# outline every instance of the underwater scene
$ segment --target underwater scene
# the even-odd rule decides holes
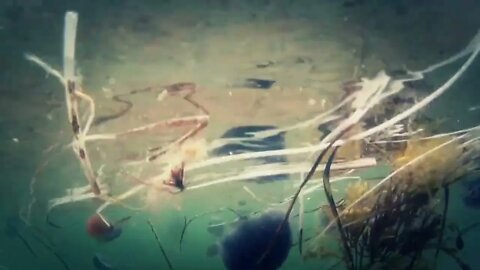
[[[0,4],[0,184],[0,270],[58,269],[63,270],[183,270],[290,270],[382,270],[480,270],[480,44],[480,1],[464,0],[32,0],[4,0]]]

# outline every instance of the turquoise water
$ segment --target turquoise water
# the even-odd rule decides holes
[[[479,44],[475,40],[467,46],[480,28],[480,4],[470,1],[440,1],[434,4],[427,1],[274,1],[106,1],[23,0],[0,3],[0,131],[1,145],[0,216],[4,229],[0,236],[0,269],[99,269],[92,260],[98,255],[115,269],[169,269],[150,226],[150,221],[174,269],[225,269],[222,259],[222,239],[239,228],[247,220],[252,220],[270,210],[285,212],[293,194],[312,165],[318,151],[310,150],[326,135],[317,120],[305,122],[334,108],[347,95],[341,84],[359,78],[375,78],[382,69],[391,72],[406,68],[419,71]],[[65,15],[67,11],[77,12],[78,16],[75,54],[76,82],[95,103],[95,121],[88,134],[116,134],[115,138],[86,142],[93,170],[102,184],[102,195],[96,199],[72,147],[72,127],[69,122],[64,88],[57,78],[25,58],[28,52],[62,73]],[[298,251],[299,202],[295,206],[289,220],[293,245],[281,269],[328,269],[340,262],[335,269],[347,269],[338,233],[330,230],[325,238],[313,238],[325,228],[326,212],[317,208],[327,203],[319,172],[305,188],[311,190],[304,198],[304,255]],[[480,65],[477,58],[444,94],[423,108],[418,119],[428,118],[433,135],[478,126],[480,100],[476,91],[480,83],[475,74]],[[332,184],[333,193],[338,202],[349,185],[361,178],[374,184],[391,172],[392,163],[380,155],[370,155],[364,148],[360,158],[354,152],[341,155],[336,166],[343,165],[342,157],[368,164],[333,170],[333,178],[350,177]],[[465,205],[464,198],[470,189],[465,183],[479,177],[469,170],[467,178],[451,186],[447,224],[464,228],[478,221],[478,208]],[[426,79],[399,94],[403,98],[414,97],[414,102],[395,109],[395,115],[405,111],[440,87],[458,71],[467,58],[463,58],[453,64],[426,74]],[[121,234],[111,241],[99,241],[87,233],[87,219],[99,210],[108,224],[122,229]],[[463,236],[464,246],[457,255],[474,270],[478,268],[476,261],[478,229],[474,228]],[[153,162],[144,161],[160,146],[165,147],[190,131],[200,123],[209,123],[180,145],[172,145]],[[185,190],[181,192],[164,184],[183,161],[185,166]],[[352,114],[340,109],[330,114],[333,120],[325,127],[331,131]],[[434,269],[456,269],[456,262],[442,252]],[[179,118],[183,120],[140,132],[130,130],[159,121]],[[240,126],[251,132],[284,128],[266,139],[239,131]],[[83,129],[88,121],[88,103],[80,102],[78,116]],[[318,245],[326,248],[333,256],[305,258]],[[241,153],[267,153],[267,159],[246,160]],[[432,202],[432,208],[441,213],[444,197],[440,194]],[[67,202],[48,211],[53,199],[65,197]],[[453,244],[456,233],[448,228],[444,243]],[[86,199],[67,203],[80,197],[71,195],[83,187]],[[191,85],[178,86],[178,82],[194,82],[195,94],[188,95]],[[133,188],[140,190],[127,198],[118,197]],[[426,261],[433,260],[433,251],[422,253]],[[270,151],[285,151],[273,157]],[[468,148],[476,151],[478,145],[470,144]],[[108,208],[98,208],[108,201]]]

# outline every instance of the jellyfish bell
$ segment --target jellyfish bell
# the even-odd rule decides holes
[[[228,270],[272,270],[279,269],[287,258],[292,244],[291,230],[288,221],[282,228],[276,237],[275,245],[269,249],[270,244],[284,218],[285,213],[273,211],[270,211],[257,218],[248,219],[244,221],[221,241],[221,254],[223,263]],[[267,254],[264,253],[269,250]]]
[[[99,241],[108,242],[113,240],[119,237],[122,232],[122,228],[120,226],[114,225],[108,222],[101,214],[96,213],[90,217],[87,221],[87,233],[93,238]]]

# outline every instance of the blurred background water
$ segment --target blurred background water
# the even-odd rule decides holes
[[[94,254],[99,254],[117,269],[168,269],[147,222],[150,218],[175,269],[225,269],[214,245],[236,225],[227,225],[218,229],[207,226],[218,222],[235,220],[237,213],[220,212],[196,219],[185,233],[181,251],[179,244],[185,219],[227,206],[244,215],[265,209],[265,205],[253,199],[241,183],[223,185],[203,191],[170,196],[139,212],[116,206],[108,212],[111,222],[130,216],[122,225],[122,236],[111,242],[99,242],[87,235],[85,222],[99,204],[93,200],[64,206],[54,210],[52,215],[58,228],[43,221],[48,199],[61,196],[65,189],[85,184],[83,173],[70,149],[42,154],[45,149],[57,142],[68,144],[71,137],[66,115],[62,85],[42,70],[25,60],[24,53],[33,53],[56,68],[61,69],[63,24],[66,10],[79,13],[76,61],[86,90],[96,101],[98,115],[110,115],[125,106],[111,100],[111,96],[152,85],[192,81],[199,86],[199,99],[210,112],[211,118],[206,133],[207,139],[233,136],[232,128],[242,126],[285,126],[313,116],[320,106],[332,107],[343,95],[340,84],[359,76],[374,76],[379,70],[420,69],[444,59],[465,47],[480,27],[480,2],[469,0],[394,0],[390,1],[366,0],[324,1],[294,0],[94,0],[75,1],[55,0],[5,0],[0,2],[0,169],[0,219],[5,229],[0,235],[0,269],[66,269],[62,261],[71,269],[103,269],[93,264]],[[480,118],[479,77],[480,63],[478,59],[460,81],[426,110],[426,114],[435,120],[441,133],[477,125]],[[188,110],[176,112],[179,105],[173,102],[159,108],[153,106],[152,96],[134,97],[132,111],[118,121],[97,126],[97,131],[116,130],[154,119],[187,114]],[[257,195],[277,201],[292,194],[292,184],[283,176],[250,182]],[[464,186],[459,185],[453,190],[450,218],[463,226],[479,221],[478,209],[463,205]],[[303,260],[294,247],[281,269],[330,269],[335,261]],[[30,184],[35,171],[50,154],[49,168],[38,177],[35,187],[36,205],[29,226],[18,215],[32,199]],[[256,147],[266,150],[282,148],[304,139],[311,140],[319,136],[316,130],[276,139]],[[480,269],[477,259],[480,233],[473,231],[466,240],[461,256],[474,269]],[[460,65],[454,65],[431,76],[419,90],[426,94],[448,78]],[[248,87],[241,83],[246,78],[261,78],[275,83],[271,89]],[[305,226],[310,234],[318,231],[319,212],[307,215]],[[437,269],[456,269],[457,265],[443,258]],[[364,175],[383,174],[378,170],[369,170]],[[322,195],[311,206],[325,201]],[[296,232],[296,221],[292,221],[292,230]]]

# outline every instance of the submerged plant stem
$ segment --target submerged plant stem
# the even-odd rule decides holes
[[[165,249],[164,249],[154,228],[153,225],[150,220],[147,220],[147,222],[149,225],[159,247],[166,262],[167,263],[170,270],[173,270],[173,267],[166,253]]]
[[[324,171],[323,178],[323,183],[326,197],[337,224],[345,251],[348,260],[348,264],[350,269],[355,269],[354,261],[353,258],[344,228],[338,213],[336,204],[334,199],[332,193],[330,182],[330,168],[333,162],[336,153],[339,148],[337,145],[334,149],[328,160]]]
[[[444,230],[445,228],[447,215],[448,211],[449,197],[449,188],[447,184],[446,183],[443,189],[444,189],[444,202],[443,215],[442,222],[438,239],[436,252],[435,253],[435,264],[437,261],[440,250],[442,246]]]
[[[291,203],[290,203],[283,220],[278,227],[276,231],[267,248],[258,261],[257,264],[260,264],[270,252],[274,245],[279,234],[287,222],[290,216],[296,201],[298,198],[302,190],[308,182],[313,176],[321,162],[328,151],[335,143],[339,139],[347,132],[349,131],[352,126],[348,126],[335,137],[328,145],[319,155],[312,166],[307,175],[295,193],[292,197]]]

